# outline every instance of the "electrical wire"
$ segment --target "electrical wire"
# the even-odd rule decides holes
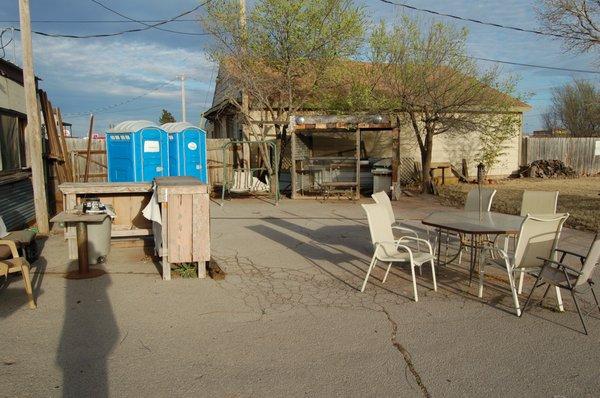
[[[97,0],[89,0],[92,2],[103,8],[108,11],[128,20],[131,22],[135,22],[143,25],[147,27],[155,29],[166,32],[179,34],[196,36],[197,35],[205,35],[204,33],[188,32],[183,32],[159,27],[155,24],[152,25],[130,17],[107,6]]]
[[[164,21],[162,20],[141,20],[137,21],[119,20],[31,20],[31,23],[63,23],[84,24],[88,23],[92,24],[113,23],[136,23],[140,22],[149,23],[155,23]],[[197,19],[178,19],[170,22],[170,23],[177,22],[197,22]],[[19,20],[0,20],[0,23],[19,23]]]
[[[469,58],[481,61],[490,62],[509,65],[533,68],[552,70],[559,71],[580,73],[593,74],[600,74],[600,71],[587,70],[581,69],[565,68],[540,65],[523,63],[508,61],[486,58],[470,56],[466,56]]]
[[[452,14],[440,12],[424,8],[413,6],[409,4],[387,0],[378,0],[381,2],[392,5],[415,11],[432,14],[432,15],[441,16],[467,22],[504,29],[534,34],[544,36],[548,36],[565,39],[579,39],[568,36],[534,29],[524,28],[508,25],[464,17]],[[599,40],[589,40],[591,41],[600,42]],[[588,39],[580,39],[584,41]]]
[[[152,93],[155,92],[179,79],[175,78],[168,81],[164,82],[150,90],[144,93],[139,95],[122,101],[114,104],[98,108],[85,112],[68,113],[63,115],[66,117],[82,116],[85,115],[103,113],[114,108],[127,104],[147,96]]]
[[[167,20],[163,20],[154,24],[147,25],[142,28],[130,29],[122,31],[110,33],[102,34],[79,35],[57,34],[32,30],[32,33],[46,37],[79,39],[100,38],[112,37],[122,35],[128,33],[139,32],[148,30],[174,21],[184,16],[191,14],[212,1],[213,0],[206,0],[193,8]],[[210,33],[193,33],[199,36],[210,35]],[[20,28],[15,27],[14,30],[20,31]],[[189,32],[181,32],[185,34]]]

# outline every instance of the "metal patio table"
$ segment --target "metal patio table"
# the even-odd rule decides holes
[[[477,253],[481,246],[482,237],[489,235],[517,235],[525,217],[492,212],[441,211],[439,212],[433,212],[422,220],[422,224],[436,228],[438,230],[437,253],[437,265],[440,266],[441,248],[441,236],[443,230],[457,233],[460,235],[470,236],[470,268],[469,279],[471,281],[474,268],[477,263]],[[459,239],[460,242],[457,254],[451,259],[444,262],[444,264],[449,264],[457,258],[464,246],[463,239]]]

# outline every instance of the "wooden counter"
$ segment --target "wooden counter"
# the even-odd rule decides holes
[[[58,188],[62,192],[65,211],[72,210],[79,204],[87,198],[98,197],[103,204],[112,205],[117,215],[112,224],[112,237],[135,237],[152,235],[152,223],[143,216],[141,212],[149,201],[152,195],[152,183],[131,183],[90,182],[86,183],[63,183]],[[74,227],[68,226],[65,231],[65,237],[68,241],[69,253],[69,259],[77,259],[77,247]]]

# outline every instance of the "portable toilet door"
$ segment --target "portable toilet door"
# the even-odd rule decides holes
[[[113,133],[107,132],[106,137],[107,165],[109,182],[130,182],[135,180],[134,171],[133,141],[131,133]]]
[[[190,176],[198,178],[203,183],[208,183],[207,157],[206,148],[206,132],[199,128],[187,123],[179,122],[177,123],[168,123],[163,125],[162,128],[169,132],[170,152],[170,174],[174,176]]]
[[[199,129],[193,128],[188,128],[180,133],[182,144],[183,163],[184,169],[184,175],[197,177],[203,183],[207,183],[206,150],[206,133]]]
[[[169,176],[169,163],[168,136],[166,132],[158,128],[143,128],[138,133],[138,143],[139,147],[138,152],[139,156],[138,177],[135,181],[151,181],[156,177]]]

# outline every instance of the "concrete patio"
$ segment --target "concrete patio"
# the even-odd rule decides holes
[[[418,278],[420,302],[412,302],[412,288],[408,268],[394,267],[385,285],[380,284],[384,270],[377,267],[364,293],[359,292],[372,252],[366,220],[359,203],[346,201],[283,200],[277,208],[259,199],[233,200],[221,207],[211,203],[213,259],[228,273],[224,281],[180,279],[163,282],[152,259],[140,248],[113,248],[106,265],[107,276],[86,280],[66,280],[67,249],[61,234],[46,239],[40,259],[35,264],[33,280],[38,309],[28,310],[21,276],[11,277],[0,289],[0,333],[3,342],[0,352],[1,396],[507,396],[597,396],[600,392],[600,316],[597,311],[588,318],[589,337],[580,333],[581,325],[569,296],[564,294],[566,313],[553,312],[554,294],[550,294],[543,307],[531,306],[522,318],[516,318],[505,277],[499,272],[488,278],[483,300],[477,297],[477,283],[469,287],[467,264],[438,268],[438,292],[433,291],[428,266]],[[434,210],[445,210],[431,198],[406,198],[395,205],[397,214],[420,226],[419,220]],[[560,246],[585,253],[593,237],[591,233],[565,229]],[[592,311],[591,297],[585,297],[584,310]],[[524,294],[528,293],[532,280],[527,280]]]

